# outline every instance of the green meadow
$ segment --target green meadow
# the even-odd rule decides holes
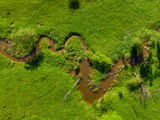
[[[14,120],[26,119],[27,120],[34,119],[32,120],[41,119],[51,119],[60,120],[71,119],[69,120],[76,119],[82,119],[80,118],[86,119],[91,118],[89,119],[95,118],[94,110],[88,104],[83,101],[79,91],[73,89],[69,97],[65,100],[65,95],[72,89],[77,79],[73,79],[69,74],[65,72],[64,68],[60,67],[56,64],[54,59],[55,55],[52,55],[52,58],[50,58],[50,62],[46,60],[38,67],[33,69],[29,69],[25,68],[25,64],[21,63],[15,64],[11,62],[2,56],[0,56],[0,81],[1,79],[0,87],[1,85],[0,94],[1,98],[0,99],[0,119],[5,120],[11,119]],[[46,51],[49,52],[51,51]]]
[[[38,36],[43,35],[47,35],[51,37],[55,41],[59,44],[58,48],[63,45],[65,37],[71,32],[76,32],[82,35],[86,44],[90,50],[94,51],[98,51],[114,58],[118,58],[123,48],[124,43],[127,50],[129,42],[133,36],[135,36],[137,31],[142,28],[151,28],[157,24],[159,20],[159,13],[160,9],[159,7],[160,1],[156,0],[146,1],[148,0],[131,0],[127,1],[109,0],[80,0],[80,8],[73,11],[68,8],[68,0],[58,1],[60,0],[38,0],[27,0],[23,1],[13,0],[6,0],[8,1],[1,0],[0,3],[1,12],[0,13],[0,38],[14,38],[14,33],[22,29],[32,29],[37,32]]]
[[[0,119],[5,120],[92,120],[160,120],[160,68],[160,34],[155,30],[160,27],[160,0],[79,0],[79,7],[75,9],[69,8],[69,2],[74,0],[0,0],[0,39],[11,42],[10,47],[3,49],[16,58],[24,57],[32,52],[33,48],[36,48],[38,40],[42,36],[48,36],[55,44],[56,49],[59,50],[65,47],[65,50],[59,53],[55,53],[48,49],[51,46],[43,40],[40,52],[31,62],[23,63],[14,62],[0,54]],[[78,90],[78,86],[74,87],[77,81],[77,77],[70,74],[70,70],[77,70],[79,67],[79,63],[87,57],[90,61],[91,66],[93,69],[93,74],[90,78],[98,85],[101,79],[105,78],[112,65],[122,56],[126,59],[132,57],[137,57],[141,51],[143,40],[147,41],[149,51],[147,56],[142,63],[133,67],[126,63],[124,69],[118,73],[117,80],[110,89],[105,94],[102,98],[92,104],[88,104],[83,98],[82,93]],[[89,50],[85,53],[78,39],[73,37],[66,45],[65,42],[72,33],[80,35]],[[71,92],[67,98],[66,95],[71,89]]]

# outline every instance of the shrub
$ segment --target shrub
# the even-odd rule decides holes
[[[95,93],[97,93],[99,91],[99,87],[95,87],[95,88],[91,90]]]
[[[23,43],[28,44],[36,41],[37,40],[36,35],[37,37],[36,31],[33,29],[23,28],[25,29],[20,29],[14,34],[12,34],[13,40],[17,42],[18,43]]]
[[[80,5],[79,0],[69,0],[69,5],[68,5],[70,9],[78,9]]]
[[[127,85],[127,87],[128,87],[130,91],[134,91],[140,88],[140,83],[142,82],[134,78],[132,79],[131,79]]]
[[[142,43],[140,39],[136,38],[135,38],[133,42],[133,46],[131,51],[131,55],[134,56],[139,56],[141,53]]]
[[[152,54],[150,53],[149,57],[147,59],[140,67],[140,72],[141,76],[145,78],[152,79],[153,78],[152,67]]]
[[[32,29],[19,29],[17,32],[13,33],[12,32],[11,38],[13,39],[13,43],[11,48],[9,49],[8,50],[9,53],[18,58],[23,57],[27,55],[36,47],[37,37],[36,31]]]
[[[122,93],[121,91],[117,94],[119,94],[119,98],[122,99],[124,99],[123,91]]]
[[[92,66],[98,70],[103,73],[105,73],[111,69],[112,61],[111,59],[103,54],[101,54],[98,52],[95,54],[91,53],[93,52],[88,52],[88,56]]]
[[[124,59],[129,59],[131,55],[129,52],[127,53],[125,53],[124,57],[126,58]]]
[[[94,69],[92,77],[92,80],[97,83],[100,83],[100,81],[105,79],[107,76],[107,74],[106,73],[102,73],[96,69]]]
[[[105,114],[101,116],[100,120],[122,120],[122,118],[114,111],[112,112],[107,113],[109,114]]]

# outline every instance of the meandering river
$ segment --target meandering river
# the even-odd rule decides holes
[[[104,95],[107,90],[111,88],[113,84],[116,79],[117,73],[124,65],[123,60],[121,59],[118,60],[113,66],[109,75],[106,79],[102,80],[99,86],[99,91],[95,93],[89,87],[89,83],[91,82],[90,75],[92,75],[92,69],[87,59],[87,57],[84,61],[80,62],[80,70],[78,74],[81,74],[81,80],[79,81],[78,88],[82,94],[85,101],[89,103],[93,103],[94,101],[99,99]],[[10,42],[7,42],[3,40],[0,40],[0,53],[10,60],[14,62],[26,62],[32,59],[34,56],[39,54],[41,47],[42,41],[46,40],[45,41],[50,44],[50,48],[49,48],[52,52],[56,53],[61,52],[65,50],[65,47],[61,49],[60,50],[56,50],[55,47],[56,44],[49,38],[47,37],[42,37],[38,40],[36,48],[28,55],[24,57],[20,58],[16,58],[11,55],[4,50],[11,46]],[[82,47],[84,50],[85,53],[87,51],[87,47],[84,43],[82,38],[80,36],[72,35],[65,41],[65,45],[63,46],[66,46],[67,42],[69,41],[71,37],[78,37],[82,46]],[[145,54],[148,54],[148,52],[146,48],[147,46],[147,42],[144,42],[142,52],[143,57],[147,55]],[[129,60],[125,61],[128,63],[131,61]],[[75,72],[73,71],[70,73],[74,74]]]

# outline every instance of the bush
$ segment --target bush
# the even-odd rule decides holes
[[[13,40],[17,42],[17,43],[21,43],[30,44],[36,41],[37,40],[36,36],[37,37],[36,31],[33,29],[23,28],[25,29],[20,29],[14,34],[12,34]]]
[[[124,59],[129,59],[131,55],[129,52],[127,53],[125,53],[124,57],[126,58]]]
[[[98,53],[98,52],[95,54],[91,53],[93,52],[88,52],[88,57],[92,66],[98,70],[102,73],[105,73],[111,69],[112,61],[111,59],[103,54]]]
[[[69,8],[72,9],[78,9],[80,5],[79,0],[69,0]]]
[[[105,73],[101,74],[103,73],[101,73],[96,69],[94,69],[92,77],[92,80],[97,83],[100,83],[100,81],[105,79],[107,76],[107,74]]]
[[[141,81],[136,80],[138,79],[132,78],[134,79],[131,79],[127,85],[127,87],[128,87],[130,91],[134,91],[140,88],[140,85]]]
[[[139,38],[135,38],[133,42],[133,45],[131,51],[131,63],[132,65],[136,65],[138,63],[142,60],[142,42]]]
[[[95,88],[91,90],[95,93],[97,93],[99,91],[99,87],[95,87]]]
[[[153,78],[152,67],[152,63],[153,63],[152,59],[152,55],[151,52],[149,56],[146,61],[146,62],[143,63],[140,67],[140,72],[141,76],[148,79],[152,79]]]
[[[11,48],[6,51],[8,52],[14,56],[18,58],[23,57],[24,57],[30,53],[36,46],[37,40],[38,40],[37,37],[36,31],[32,29],[19,29],[17,32],[13,33],[12,32],[11,38],[13,39],[13,43]]]
[[[80,62],[85,56],[85,54],[81,44],[78,37],[74,36],[73,36],[66,42],[65,46],[66,50],[65,52],[66,56],[65,54],[66,59],[68,59],[72,61],[75,61]]]
[[[141,50],[142,47],[142,43],[140,39],[139,38],[135,38],[133,42],[133,46],[131,51],[131,55],[134,56],[139,56],[141,53],[142,48]]]
[[[145,39],[150,40],[150,38],[153,34],[153,31],[152,31],[148,29],[142,28],[139,34],[139,36],[142,40]]]
[[[112,112],[107,113],[109,114],[105,114],[101,116],[100,120],[122,120],[122,118],[114,111]]]
[[[124,99],[124,97],[123,92],[119,91],[118,95],[119,93],[119,97],[120,99]]]

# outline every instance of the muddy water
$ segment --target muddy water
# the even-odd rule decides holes
[[[90,80],[90,75],[92,74],[92,70],[90,66],[88,61],[86,60],[82,61],[80,64],[80,73],[82,76],[82,78],[79,84],[79,89],[83,95],[84,100],[89,103],[91,104],[92,103],[96,100],[97,100],[102,97],[105,93],[113,84],[115,80],[116,76],[116,74],[121,67],[123,66],[123,62],[121,58],[113,67],[113,68],[110,73],[109,77],[108,77],[104,80],[101,81],[100,88],[98,92],[96,93],[95,93],[91,90],[90,89],[88,85],[91,81]]]
[[[143,48],[142,52],[143,58],[149,55],[149,51],[146,49],[148,49],[146,40],[143,44]]]
[[[97,96],[94,96],[94,95],[90,89],[89,88],[88,83],[89,85],[90,79],[89,75],[92,75],[92,70],[90,66],[88,61],[86,60],[88,59],[85,60],[80,63],[80,73],[82,78],[79,83],[79,87],[78,85],[80,91],[81,91],[82,94],[85,101],[89,102],[90,100],[92,102],[95,98]],[[95,95],[99,95],[97,94],[96,94]]]
[[[116,78],[117,74],[117,73],[119,70],[123,65],[123,60],[121,59],[119,59],[117,63],[115,63],[109,75],[106,79],[101,81],[100,86],[99,92],[95,93],[91,91],[88,85],[91,82],[90,75],[92,75],[92,69],[87,59],[86,59],[80,63],[80,69],[79,76],[83,77],[82,78],[79,83],[78,86],[79,89],[82,94],[85,101],[91,104],[92,103],[96,100],[97,100],[102,97],[109,88],[111,88]],[[14,62],[26,62],[31,60],[34,56],[39,54],[41,48],[42,42],[43,41],[45,41],[50,45],[49,48],[52,52],[57,53],[61,52],[65,50],[65,47],[59,50],[56,50],[55,47],[55,43],[51,42],[53,41],[47,37],[42,37],[38,40],[37,45],[37,47],[31,52],[32,53],[26,56],[27,57],[19,58],[19,59],[12,56],[11,55],[4,51],[4,49],[10,47],[10,44],[2,40],[0,40],[0,53],[9,59]],[[148,56],[148,50],[144,47],[147,47],[147,42],[144,42],[143,47],[144,45],[142,52],[144,58],[147,54]],[[84,51],[85,52],[87,51],[87,47],[86,46],[83,42],[82,38],[78,36],[75,36],[79,38],[81,44]],[[71,71],[71,74],[76,74],[76,72],[75,71]],[[71,40],[70,39],[66,40],[65,45],[67,44],[67,41]],[[129,61],[125,61],[128,63],[129,63]],[[73,37],[75,37],[74,35]]]

